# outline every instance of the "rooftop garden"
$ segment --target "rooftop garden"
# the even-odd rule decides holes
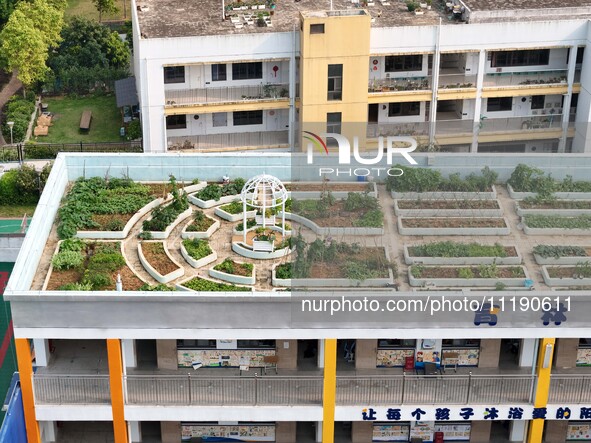
[[[483,168],[480,175],[471,174],[464,178],[458,173],[444,177],[438,170],[425,168],[416,168],[399,165],[394,166],[403,170],[404,174],[399,177],[388,177],[386,181],[386,186],[388,191],[402,192],[429,192],[440,191],[481,192],[490,191],[498,176],[496,172],[492,171],[487,167]]]
[[[506,257],[515,254],[515,248],[503,246],[497,243],[493,245],[484,245],[476,242],[470,243],[464,243],[449,241],[444,241],[440,242],[434,242],[422,245],[412,246],[408,248],[411,256],[424,257]]]
[[[577,181],[573,180],[572,176],[568,176],[562,180],[555,179],[549,174],[545,173],[540,169],[523,164],[519,164],[515,169],[507,183],[512,187],[514,191],[521,192],[533,192],[543,196],[548,196],[555,192],[591,192],[591,181]]]

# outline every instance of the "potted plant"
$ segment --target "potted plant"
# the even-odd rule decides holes
[[[431,10],[432,4],[432,0],[426,0],[427,8],[429,10]]]
[[[406,3],[407,8],[409,12],[413,12],[417,9],[418,5],[414,1],[410,0],[408,0]]]
[[[257,16],[257,26],[260,27],[265,27],[266,25],[264,18],[264,15],[261,13],[260,12]]]
[[[427,9],[427,5],[428,6],[426,1],[421,1],[419,4],[420,8],[423,9]]]

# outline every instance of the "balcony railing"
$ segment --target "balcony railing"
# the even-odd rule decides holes
[[[127,403],[137,405],[279,405],[283,406],[304,405],[320,405],[322,401],[322,391],[323,381],[322,377],[205,377],[177,376],[149,376],[129,375],[124,378],[127,386]]]
[[[110,400],[109,379],[108,375],[48,375],[34,374],[33,379],[35,402],[38,404],[49,404],[53,405],[70,404],[110,404]]]
[[[521,117],[497,118],[487,118],[480,121],[480,133],[511,131],[519,131],[547,129],[560,129],[562,125],[562,114],[550,114],[546,115]]]
[[[488,74],[485,76],[483,85],[484,87],[507,86],[526,86],[554,84],[566,84],[568,71],[564,70],[557,70],[559,71],[537,72],[500,73]],[[581,75],[575,75],[575,82],[579,81]]]
[[[582,403],[587,403],[591,402],[591,376],[558,374],[551,376],[551,379],[548,403],[569,403],[573,404]]]
[[[241,86],[213,87],[209,88],[165,90],[165,104],[168,106],[186,106],[198,104],[214,103],[235,102],[269,101],[286,100],[289,98],[289,84],[259,84],[261,85]]]
[[[443,74],[442,72],[439,77],[439,89],[447,89],[470,88],[476,88],[476,75],[466,75],[462,73]]]
[[[410,122],[408,123],[372,123],[368,124],[366,137],[371,138],[376,138],[380,136],[386,137],[387,136],[399,136],[428,135],[429,131],[429,122]]]
[[[424,77],[396,78],[380,79],[370,80],[368,86],[368,93],[374,93],[387,92],[406,91],[431,90],[431,76],[426,76]]]
[[[456,375],[434,376],[403,375],[399,376],[369,377],[337,377],[337,404],[342,405],[365,404],[474,404],[531,403],[534,385],[534,377],[530,375]]]
[[[222,150],[228,148],[255,147],[288,147],[288,131],[261,131],[259,132],[229,133],[223,134],[198,135],[184,136],[172,136],[168,137],[169,150],[180,150],[187,149],[206,150],[211,149]]]

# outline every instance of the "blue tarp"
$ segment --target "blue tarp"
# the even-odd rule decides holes
[[[7,409],[4,419],[0,428],[0,443],[27,443],[27,440],[21,390],[17,372],[15,373],[8,391],[4,405]]]

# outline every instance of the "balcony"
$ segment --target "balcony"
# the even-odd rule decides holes
[[[445,72],[447,73],[440,73],[439,80],[439,89],[453,89],[476,88],[476,75],[467,75],[457,72],[451,73]]]
[[[253,406],[316,406],[322,404],[323,376],[264,376],[260,377],[242,376],[194,376],[188,375],[128,375],[123,377],[127,404],[138,406],[225,406],[230,405]],[[535,379],[532,375],[453,375],[435,376],[403,375],[381,376],[337,376],[337,405],[439,404],[531,403]],[[33,376],[36,403],[42,405],[110,404],[108,377],[104,375],[55,375]],[[582,387],[580,379],[573,381],[568,391]],[[573,395],[589,395],[574,391]],[[588,380],[584,386],[590,387]]]
[[[500,73],[489,74],[485,74],[483,86],[485,87],[503,87],[526,86],[555,85],[565,84],[566,86],[568,70],[557,70],[559,71],[535,72]],[[580,82],[580,72],[575,72],[575,83]]]
[[[259,84],[261,85],[243,86],[235,86],[189,89],[183,89],[165,90],[165,105],[168,107],[179,107],[196,105],[228,103],[234,103],[287,101],[289,98],[289,84]]]
[[[370,80],[368,86],[368,93],[379,93],[419,91],[429,91],[431,88],[431,76],[426,77],[396,78],[379,79]]]
[[[177,136],[168,137],[169,150],[195,150],[205,152],[214,150],[217,151],[226,149],[233,150],[244,148],[285,148],[289,146],[288,141],[288,131],[267,131],[263,132],[253,132],[235,133]]]
[[[520,117],[496,118],[485,118],[480,121],[479,126],[479,134],[486,134],[506,132],[520,132],[518,133],[541,131],[553,131],[560,130],[562,126],[562,114],[548,115]],[[464,134],[471,135],[473,131],[474,121],[467,119],[457,119],[453,120],[438,120],[436,124],[436,135],[455,135]]]
[[[410,122],[408,123],[369,123],[367,126],[367,131],[366,136],[369,138],[376,138],[380,136],[386,137],[387,136],[427,136],[429,133],[429,122]]]
[[[559,374],[552,374],[551,379],[548,403],[553,404],[557,403],[576,404],[591,403],[591,375]]]

